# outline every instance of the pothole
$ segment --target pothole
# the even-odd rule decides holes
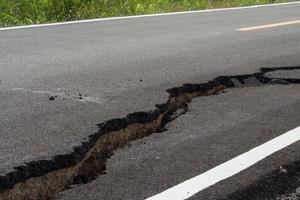
[[[67,188],[74,183],[79,184],[86,183],[94,179],[100,174],[105,172],[106,162],[115,149],[122,147],[131,141],[145,137],[156,132],[162,132],[166,124],[183,114],[187,111],[189,102],[195,97],[215,95],[223,92],[226,88],[239,87],[255,87],[267,84],[295,84],[300,83],[300,79],[290,78],[277,78],[266,76],[266,73],[274,72],[280,70],[300,70],[300,66],[295,67],[263,68],[257,73],[232,76],[220,76],[206,83],[194,84],[185,84],[179,87],[175,87],[167,90],[169,94],[169,98],[167,102],[157,105],[154,110],[147,112],[137,112],[129,114],[126,117],[113,119],[100,124],[98,132],[90,135],[88,141],[84,142],[79,146],[73,148],[73,152],[65,155],[58,155],[49,160],[40,160],[27,163],[22,166],[15,167],[13,171],[0,177],[0,199],[11,199],[15,200],[22,199],[47,199],[53,195]]]

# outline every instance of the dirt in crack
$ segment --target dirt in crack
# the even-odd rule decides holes
[[[79,184],[86,183],[94,179],[100,174],[105,173],[106,163],[107,159],[112,155],[114,150],[123,146],[134,140],[142,138],[155,132],[162,132],[166,124],[187,111],[189,102],[195,97],[215,95],[223,91],[227,88],[237,87],[258,86],[266,84],[300,84],[300,79],[272,77],[265,74],[277,71],[296,70],[300,70],[300,66],[294,67],[262,68],[258,73],[229,76],[220,76],[206,83],[194,84],[185,84],[179,87],[175,87],[167,90],[169,94],[169,98],[167,102],[157,105],[154,110],[147,112],[137,112],[129,114],[125,117],[110,120],[100,124],[98,132],[90,135],[88,141],[83,142],[80,146],[74,147],[72,153],[64,155],[59,155],[55,156],[50,160],[42,160],[30,162],[22,166],[15,167],[13,171],[3,176],[0,176],[0,199],[46,199],[66,189],[74,183]]]

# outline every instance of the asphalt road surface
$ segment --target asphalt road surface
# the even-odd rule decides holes
[[[204,83],[220,76],[242,75],[259,72],[261,67],[269,68],[291,66],[300,66],[300,3],[296,3],[252,8],[142,17],[6,30],[0,30],[0,178],[6,176],[17,167],[33,161],[50,160],[55,156],[73,153],[73,148],[79,145],[99,129],[98,124],[114,118],[124,117],[130,113],[153,110],[156,104],[167,102],[169,95],[167,89],[180,86],[187,83]],[[287,71],[278,70],[265,73],[267,77],[278,78],[267,84],[256,83],[234,88],[228,88],[215,95],[195,98],[177,118],[166,124],[165,130],[132,142],[129,146],[115,150],[111,158],[107,160],[105,174],[99,175],[85,184],[69,185],[68,189],[52,195],[58,199],[145,199],[162,192],[182,182],[205,172],[223,163],[295,128],[300,125],[300,83],[300,68]],[[299,199],[300,191],[300,145],[298,141],[275,153],[243,171],[198,192],[190,199]],[[4,179],[0,179],[0,195],[14,186],[5,187]],[[295,80],[290,85],[280,78]],[[24,179],[13,183],[28,181]],[[272,178],[280,175],[284,178]],[[285,174],[290,177],[287,181]]]

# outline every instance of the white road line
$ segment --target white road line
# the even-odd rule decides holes
[[[175,12],[167,13],[151,14],[139,15],[131,16],[117,17],[105,18],[101,18],[86,20],[82,20],[63,22],[56,23],[40,24],[30,25],[20,26],[8,27],[4,28],[0,28],[0,31],[11,30],[20,29],[24,29],[40,27],[56,26],[61,25],[75,24],[82,23],[86,23],[104,21],[116,20],[129,19],[139,18],[150,17],[166,16],[171,15],[178,15],[185,14],[200,13],[209,12],[222,11],[239,10],[244,9],[248,9],[264,7],[270,7],[288,5],[296,4],[300,4],[300,0],[295,2],[280,3],[274,4],[268,4],[249,6],[241,7],[225,8],[215,9],[199,10],[191,11]]]
[[[275,138],[259,146],[254,148],[249,151],[234,158],[204,173],[183,182],[163,192],[151,197],[145,200],[181,200],[186,199],[205,189],[244,170],[274,153],[300,140],[300,127],[297,128]]]

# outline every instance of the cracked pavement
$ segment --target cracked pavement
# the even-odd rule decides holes
[[[299,66],[300,56],[299,26],[280,28],[273,31],[263,31],[252,34],[235,32],[236,28],[258,23],[266,23],[299,17],[299,4],[280,7],[269,7],[253,9],[204,13],[111,21],[6,31],[0,31],[0,77],[1,81],[0,88],[0,177],[12,171],[14,167],[33,161],[49,159],[56,155],[62,155],[72,152],[73,148],[88,140],[88,136],[98,131],[98,124],[114,118],[125,117],[128,113],[153,110],[155,105],[168,101],[167,89],[179,86],[185,83],[203,83],[222,75],[239,75],[257,72],[262,67]],[[190,111],[171,122],[169,130],[159,134],[154,134],[132,144],[132,148],[117,150],[111,160],[108,160],[106,174],[87,184],[61,193],[57,198],[68,199],[83,197],[113,199],[124,198],[133,199],[144,198],[192,175],[196,174],[240,153],[249,148],[299,125],[299,85],[275,85],[227,89],[227,93],[214,96],[197,98],[189,105]],[[245,185],[274,168],[299,158],[297,145],[291,147],[293,153],[283,153],[285,159],[271,158],[270,162],[262,164],[265,170],[252,169],[260,173],[252,177],[248,174],[236,179]],[[208,198],[224,197],[238,187],[226,183],[208,194]],[[299,70],[268,72],[269,77],[299,79]],[[112,183],[120,183],[120,191],[116,191]],[[88,97],[86,101],[77,98],[80,94]],[[53,102],[48,99],[51,95],[58,95]],[[143,169],[134,167],[134,162]],[[193,169],[198,163],[201,168]],[[233,146],[225,146],[229,143],[233,142]]]
[[[76,185],[58,195],[57,199],[67,200],[92,199],[144,199],[198,174],[205,171],[287,131],[292,127],[297,127],[300,119],[299,113],[294,111],[300,109],[299,99],[300,89],[297,85],[281,86],[268,85],[260,87],[238,88],[229,89],[225,94],[195,98],[189,105],[189,111],[166,126],[168,130],[162,133],[157,133],[132,143],[123,149],[116,150],[112,158],[108,160],[106,172],[95,180],[85,185]],[[272,171],[276,167],[286,164],[291,161],[299,159],[299,142],[291,147],[293,154],[284,152],[252,169],[247,174],[222,183],[212,190],[207,191],[202,194],[197,195],[192,199],[222,199],[239,188],[248,185],[258,179],[261,175]]]

